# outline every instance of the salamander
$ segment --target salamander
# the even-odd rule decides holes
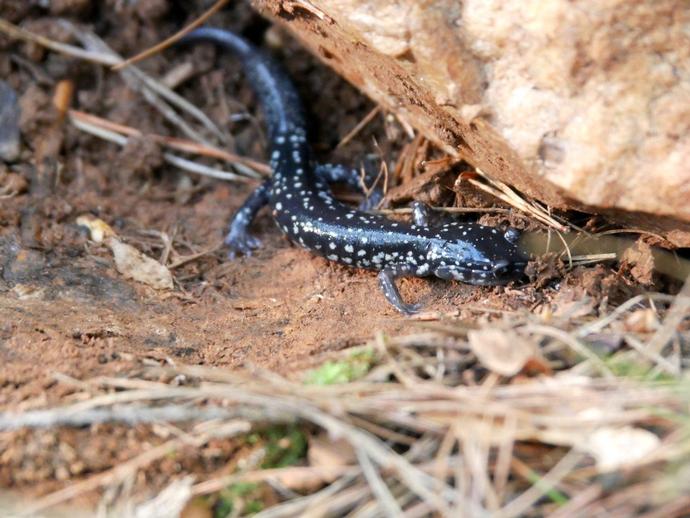
[[[240,59],[248,81],[256,95],[266,120],[272,176],[257,187],[233,217],[225,241],[232,259],[238,254],[248,255],[261,244],[250,232],[249,227],[260,209],[268,204],[276,224],[291,242],[325,258],[348,266],[378,271],[379,284],[386,299],[400,312],[409,315],[419,310],[420,305],[404,303],[395,284],[396,278],[403,276],[434,276],[444,279],[452,279],[475,285],[494,285],[507,283],[522,276],[527,260],[517,245],[519,233],[514,227],[504,230],[472,223],[450,221],[437,225],[430,225],[428,207],[418,202],[413,204],[413,219],[408,224],[347,206],[335,199],[328,186],[335,182],[343,182],[356,187],[360,185],[359,172],[340,165],[315,164],[308,144],[305,118],[299,96],[289,77],[275,60],[241,37],[225,30],[207,27],[191,31],[180,43],[209,42],[228,50]]]

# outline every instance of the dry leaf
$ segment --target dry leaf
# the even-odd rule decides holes
[[[324,432],[314,437],[310,437],[309,442],[308,456],[309,464],[316,467],[327,466],[340,466],[356,464],[356,455],[350,443],[343,439],[332,440],[327,433]]]
[[[172,275],[168,268],[129,245],[121,242],[112,228],[102,220],[89,215],[84,215],[77,218],[76,223],[87,228],[90,233],[90,239],[98,243],[105,243],[113,253],[117,270],[126,277],[150,286],[156,289],[173,289]]]
[[[659,328],[659,320],[655,310],[651,308],[645,308],[643,309],[639,309],[632,312],[624,319],[625,327],[628,331],[640,333],[648,333],[653,332]]]
[[[517,374],[524,366],[529,359],[536,355],[536,346],[523,337],[509,330],[493,329],[486,329],[472,330],[468,331],[468,339],[471,349],[483,366],[492,371],[505,376],[511,376]]]
[[[169,269],[152,258],[145,255],[133,247],[120,241],[114,237],[106,239],[106,244],[110,247],[113,253],[116,267],[118,271],[126,277],[145,284],[157,289],[173,289],[173,284],[172,275]]]
[[[137,506],[131,515],[135,518],[177,518],[185,508],[192,495],[192,487],[194,480],[194,476],[188,476],[174,481],[161,491],[153,498]]]
[[[660,444],[660,439],[654,434],[644,429],[627,426],[628,427],[605,427],[595,430],[587,435],[583,443],[574,445],[579,449],[588,453],[594,457],[599,472],[609,472],[625,467],[633,466],[657,448]]]
[[[292,466],[279,469],[272,473],[270,478],[276,481],[281,485],[290,490],[308,493],[312,493],[326,484],[330,483],[342,476],[344,471],[342,467],[338,466],[324,466],[316,468],[308,467],[299,467]]]
[[[596,304],[595,300],[587,295],[584,290],[580,288],[575,289],[567,288],[559,291],[552,301],[553,316],[563,318],[574,319],[583,317],[589,315],[593,311]]]

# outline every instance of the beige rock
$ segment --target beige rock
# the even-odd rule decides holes
[[[311,50],[376,101],[395,113],[451,154],[461,154],[484,171],[555,207],[573,207],[607,214],[615,220],[663,232],[679,246],[690,246],[690,3],[683,0],[327,0],[299,1],[253,0],[262,12],[284,22]]]

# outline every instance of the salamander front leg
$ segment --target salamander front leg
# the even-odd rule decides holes
[[[272,184],[270,179],[267,179],[250,195],[231,220],[229,227],[229,231],[224,240],[225,244],[229,247],[228,258],[233,259],[240,253],[246,255],[251,255],[251,251],[257,248],[261,245],[261,241],[249,233],[249,227],[260,209],[268,203]]]
[[[394,280],[400,275],[397,270],[389,269],[383,269],[378,276],[379,284],[384,295],[389,302],[400,312],[408,316],[418,312],[421,308],[421,304],[407,304],[403,302]]]

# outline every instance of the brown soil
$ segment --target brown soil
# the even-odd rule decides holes
[[[227,262],[222,248],[174,269],[176,288],[169,292],[154,290],[118,275],[108,249],[92,243],[74,221],[81,214],[94,214],[110,224],[126,241],[151,257],[159,258],[165,245],[156,232],[170,235],[178,258],[210,249],[220,241],[228,219],[253,186],[195,178],[184,184],[182,173],[162,163],[157,145],[135,140],[123,149],[82,133],[60,119],[50,103],[57,80],[70,79],[76,84],[75,108],[149,132],[176,134],[157,112],[124,85],[120,77],[101,68],[2,37],[0,41],[0,72],[21,96],[23,152],[18,163],[0,167],[0,177],[25,179],[19,194],[0,200],[0,409],[29,409],[60,401],[76,389],[59,382],[58,375],[81,379],[130,372],[147,359],[228,367],[252,364],[287,374],[311,363],[314,356],[368,340],[375,330],[399,334],[420,324],[397,314],[380,295],[375,275],[331,264],[285,242],[264,212],[255,226],[265,245],[252,256]],[[100,471],[162,440],[148,428],[101,427],[78,430],[0,433],[0,486],[48,490],[71,477]],[[335,145],[374,107],[369,101],[321,65],[280,31],[269,29],[279,59],[287,65],[305,99],[313,124],[314,148],[321,159],[358,165],[369,154],[381,154],[392,166],[407,137],[397,124],[377,117],[352,142],[335,152]],[[163,0],[137,3],[138,8],[123,8],[121,2],[53,2],[50,13],[12,1],[5,17],[55,39],[64,39],[56,20],[57,15],[88,25],[122,55],[131,55],[168,36],[201,11],[201,2],[182,13]],[[261,159],[264,151],[261,118],[228,124],[228,114],[246,111],[256,116],[253,98],[233,60],[215,59],[210,48],[191,51],[169,50],[139,65],[156,76],[188,61],[200,72],[178,90],[227,130],[233,152]],[[517,287],[480,288],[423,279],[405,279],[399,284],[406,300],[423,302],[425,309],[472,319],[476,309],[530,310],[557,292],[555,284],[546,282]],[[564,282],[571,301],[587,291],[599,301],[627,296],[641,288],[622,274],[601,266],[574,271]],[[243,32],[264,45],[267,25],[242,3],[215,17],[214,24]],[[208,446],[185,461],[185,469],[207,472],[220,468],[233,452],[228,442]],[[182,468],[172,461],[155,466],[160,473],[169,474]]]

